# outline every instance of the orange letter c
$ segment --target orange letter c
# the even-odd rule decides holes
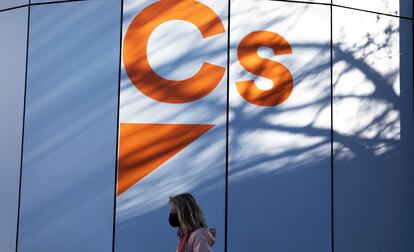
[[[163,78],[155,73],[149,64],[147,56],[147,46],[150,35],[160,24],[172,20],[182,20],[190,22],[198,28],[204,38],[216,35],[225,31],[222,22],[212,9],[205,5],[194,0],[162,0],[147,7],[134,18],[125,36],[123,51],[123,58],[126,71],[131,81],[137,89],[147,96],[160,102],[173,103],[185,103],[197,100],[205,96],[213,90],[220,82],[225,72],[225,68],[204,62],[200,70],[194,75],[186,80],[178,81],[170,80]]]

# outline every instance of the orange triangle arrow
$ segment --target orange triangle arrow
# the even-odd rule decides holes
[[[189,124],[147,124],[121,123],[120,128],[119,166],[118,173],[118,189],[117,194],[119,195],[138,182],[173,156],[214,126],[215,125]]]

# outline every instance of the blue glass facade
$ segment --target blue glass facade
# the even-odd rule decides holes
[[[168,224],[168,196],[190,191],[199,202],[209,225],[218,230],[214,251],[244,252],[251,251],[414,251],[414,203],[413,164],[414,134],[412,1],[382,1],[368,6],[360,1],[283,1],[207,0],[182,2],[146,0],[0,1],[0,201],[0,251],[117,251],[175,251],[177,244],[176,232]],[[292,76],[293,90],[277,105],[259,105],[280,79],[278,69],[287,69]],[[243,39],[259,31],[265,31],[288,42],[291,52],[282,55],[281,40],[261,44],[253,54],[243,56]],[[176,83],[177,90],[164,91],[147,89],[141,83]],[[239,83],[251,81],[258,89],[244,94]],[[197,77],[196,85],[178,92],[208,65],[210,70]],[[168,8],[142,14],[158,3],[171,4]],[[150,169],[144,175],[125,182],[139,169]],[[136,136],[127,136],[126,125],[137,128]],[[215,85],[211,90],[196,93],[202,85]],[[125,180],[125,163],[133,166]],[[196,133],[198,127],[207,127],[208,131]],[[199,98],[188,101],[187,92]],[[222,73],[219,77],[212,77],[215,70]],[[127,148],[135,148],[124,158]]]

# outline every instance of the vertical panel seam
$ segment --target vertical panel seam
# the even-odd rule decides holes
[[[114,195],[113,218],[113,228],[112,247],[112,251],[114,252],[115,250],[115,241],[116,219],[116,202],[117,196],[118,164],[118,158],[119,138],[120,124],[119,120],[120,108],[120,94],[121,72],[121,67],[122,47],[122,43],[123,21],[123,0],[121,0],[120,5],[121,5],[120,12],[120,26],[119,49],[119,54],[118,77],[118,94],[117,115],[117,126],[116,141],[115,164],[115,170],[114,179],[115,177],[114,186]]]
[[[16,252],[18,251],[18,247],[20,219],[20,208],[22,180],[22,174],[23,158],[24,146],[25,126],[25,122],[26,100],[27,80],[28,72],[29,42],[30,18],[31,8],[30,4],[31,0],[29,0],[28,10],[28,14],[26,40],[26,59],[25,78],[24,97],[23,106],[22,127],[21,153],[20,162],[19,190],[18,201],[17,221],[16,236],[16,244],[15,246]]]
[[[334,237],[334,181],[334,159],[333,142],[333,138],[334,134],[333,133],[333,0],[331,0],[330,11],[330,79],[331,85],[330,85],[331,119],[331,248],[332,252],[336,251],[335,250]]]
[[[225,187],[225,227],[224,252],[227,252],[228,242],[228,186],[228,181],[229,159],[229,107],[230,77],[230,30],[231,8],[231,0],[228,0],[228,9],[227,36],[228,34],[227,41],[227,89],[226,100],[227,98],[226,105],[226,164]]]

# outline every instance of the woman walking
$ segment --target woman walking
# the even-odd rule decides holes
[[[215,236],[216,234],[215,229],[210,229],[207,225],[200,208],[192,195],[188,193],[184,193],[176,196],[170,197],[169,201],[170,207],[169,223],[173,227],[177,228],[178,243],[176,252],[213,252],[212,247],[215,241]]]

